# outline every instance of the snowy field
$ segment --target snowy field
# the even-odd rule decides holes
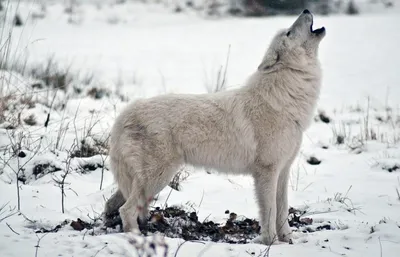
[[[272,37],[277,30],[291,25],[296,16],[260,18],[205,18],[196,13],[173,13],[159,5],[126,4],[120,5],[104,5],[83,4],[67,13],[63,4],[48,4],[45,10],[28,0],[17,7],[24,25],[10,30],[10,14],[17,9],[15,4],[10,7],[7,18],[3,10],[0,14],[2,27],[0,64],[5,64],[5,55],[10,65],[0,71],[1,107],[5,112],[0,121],[0,209],[0,256],[143,256],[134,249],[141,239],[133,235],[98,229],[77,231],[68,224],[77,219],[97,224],[105,202],[116,189],[108,167],[107,138],[115,117],[128,102],[139,98],[168,93],[205,93],[217,83],[219,71],[226,69],[227,90],[240,86],[257,67]],[[202,256],[310,256],[323,257],[334,256],[391,257],[400,256],[400,81],[400,10],[396,5],[393,9],[371,8],[357,17],[340,14],[325,16],[315,15],[315,26],[326,26],[327,34],[320,46],[320,58],[323,69],[323,84],[315,120],[306,133],[301,150],[293,166],[290,181],[289,206],[306,211],[305,216],[317,224],[329,224],[332,229],[306,233],[294,232],[294,244],[260,245],[185,241],[174,238],[163,238],[168,250],[167,256],[189,257]],[[224,223],[228,217],[226,210],[237,213],[239,218],[259,219],[251,177],[221,175],[185,166],[180,192],[166,186],[152,206],[178,205],[187,210],[195,210],[200,219]],[[46,81],[66,87],[57,90],[46,85]],[[63,202],[60,182],[66,172]],[[157,256],[164,256],[162,245],[157,245]]]

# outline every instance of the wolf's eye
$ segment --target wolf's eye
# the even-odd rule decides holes
[[[291,31],[288,31],[286,35],[288,37],[290,35]]]

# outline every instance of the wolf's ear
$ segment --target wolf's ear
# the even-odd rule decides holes
[[[276,51],[270,51],[272,52],[267,52],[263,59],[261,63],[258,67],[258,70],[261,71],[267,70],[271,68],[279,61],[280,57],[278,52]]]

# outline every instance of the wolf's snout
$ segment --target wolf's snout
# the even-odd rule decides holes
[[[309,24],[306,26],[309,26],[310,22],[311,24],[313,20],[313,16],[311,12],[307,9],[305,9],[299,16],[295,23],[294,22],[294,26],[303,26],[305,24]]]
[[[310,33],[317,36],[326,34],[325,33],[325,27],[322,27],[314,30],[313,27],[313,16],[311,12],[307,9],[304,9],[298,20],[302,20],[303,25],[304,24],[308,24],[306,25],[309,26]],[[295,25],[297,23],[296,21]]]

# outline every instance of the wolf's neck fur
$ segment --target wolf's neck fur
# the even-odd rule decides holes
[[[306,69],[301,69],[297,66],[283,65],[279,65],[280,67],[275,67],[271,72],[265,71],[257,71],[251,78],[248,85],[252,92],[257,94],[263,98],[266,104],[270,105],[273,109],[273,110],[294,122],[303,130],[307,129],[311,122],[314,109],[319,96],[321,83],[320,78],[321,69],[318,62],[315,62],[308,65]]]

